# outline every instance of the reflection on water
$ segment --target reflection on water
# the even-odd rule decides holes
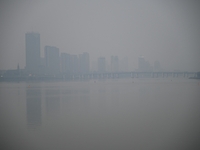
[[[5,95],[1,97],[0,106],[1,110],[0,121],[2,122],[0,127],[1,135],[5,135],[2,141],[9,141],[5,145],[10,142],[17,149],[80,149],[86,149],[90,150],[97,149],[154,149],[180,149],[189,148],[194,149],[200,134],[200,115],[199,111],[200,101],[200,87],[195,80],[176,81],[172,82],[167,80],[149,80],[145,79],[141,80],[134,79],[134,83],[132,80],[112,80],[92,82],[52,82],[30,83],[19,83],[11,84],[4,83],[0,84],[0,92]]]
[[[28,87],[26,89],[26,107],[27,119],[27,123],[29,127],[33,127],[34,128],[40,125],[41,125],[41,116],[42,118],[41,112],[42,114],[41,108],[42,110],[41,105],[41,90],[40,88]]]
[[[51,118],[52,117],[59,117],[60,113],[60,93],[59,89],[46,89],[45,92],[45,99],[46,113],[47,117]]]
[[[90,107],[90,93],[88,85],[78,85],[78,86],[74,88],[75,87],[68,85],[70,86],[66,86],[61,89],[61,94],[60,94],[62,101],[62,113],[65,115],[71,114],[84,113],[89,111]]]

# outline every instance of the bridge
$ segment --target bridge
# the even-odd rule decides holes
[[[176,78],[180,77],[185,78],[191,78],[189,77],[196,78],[198,73],[199,72],[138,72],[132,71],[134,72],[108,72],[100,73],[96,72],[92,73],[78,74],[80,73],[69,75],[71,74],[63,74],[63,79],[99,79],[116,78],[170,78]]]
[[[200,79],[200,72],[158,72],[141,72],[134,71],[130,72],[111,72],[97,73],[99,72],[81,74],[79,73],[75,74],[65,73],[61,74],[58,76],[22,76],[4,77],[0,76],[0,81],[18,81],[16,82],[23,81],[45,81],[58,80],[56,81],[65,80],[81,80],[100,79],[104,79],[131,78],[189,78]]]

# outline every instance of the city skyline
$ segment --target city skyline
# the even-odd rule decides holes
[[[109,64],[105,56],[98,57],[97,61],[97,65],[95,68],[94,66],[90,67],[90,55],[87,51],[80,54],[72,54],[60,52],[58,47],[46,45],[43,50],[44,57],[41,56],[40,41],[40,33],[32,32],[27,32],[25,35],[25,40],[26,66],[20,70],[19,62],[17,65],[17,69],[4,70],[0,70],[1,78],[3,80],[17,80],[34,79],[43,80],[64,79],[71,80],[75,79],[108,78],[131,77],[131,78],[148,77],[152,78],[157,77],[155,78],[162,77],[180,77],[178,76],[193,78],[199,78],[199,72],[192,72],[176,70],[172,71],[167,71],[162,68],[158,60],[154,61],[154,65],[151,65],[142,55],[138,57],[138,65],[137,69],[133,70],[128,70],[128,59],[126,58],[120,60],[117,55],[111,55]]]
[[[150,64],[154,64],[154,61],[159,61],[163,68],[167,70],[199,71],[200,58],[200,34],[199,32],[200,20],[197,14],[199,14],[199,2],[182,2],[176,1],[170,2],[144,1],[101,1],[95,2],[87,0],[83,2],[77,1],[54,1],[52,0],[43,2],[35,1],[31,3],[21,0],[14,2],[0,2],[0,20],[2,24],[0,30],[1,35],[0,40],[0,70],[11,69],[15,69],[17,63],[22,68],[26,67],[25,58],[25,45],[24,34],[30,31],[40,33],[41,43],[40,49],[42,49],[47,45],[52,45],[59,48],[59,52],[74,54],[81,54],[87,51],[90,55],[90,65],[100,57],[102,56],[109,60],[112,55],[116,55],[121,59],[128,57],[129,63],[129,70],[134,70],[138,68],[138,57],[143,54]],[[42,50],[40,56],[44,57]]]
[[[139,56],[138,59],[138,66],[136,70],[129,70],[128,67],[128,58],[123,58],[125,59],[120,60],[117,55],[112,55],[109,60],[105,60],[107,59],[103,56],[99,57],[96,61],[97,62],[97,66],[95,67],[91,67],[90,60],[90,54],[86,52],[84,52],[81,54],[72,54],[61,52],[60,52],[58,47],[46,45],[42,51],[40,48],[40,33],[32,32],[27,32],[25,35],[26,58],[26,66],[23,68],[27,73],[32,74],[36,74],[40,75],[44,74],[49,75],[58,75],[62,73],[69,74],[78,74],[76,73],[86,74],[92,72],[98,72],[100,73],[107,72],[140,71],[161,71],[160,63],[161,62],[157,61],[154,62],[154,66],[149,63],[149,62],[145,60],[144,56]],[[19,62],[16,69],[19,70],[20,68]],[[44,57],[43,57],[39,54],[43,53]]]
[[[152,63],[149,63],[149,61],[145,60],[147,62],[142,63],[140,63],[140,60],[142,56],[144,60],[144,55],[142,55],[138,56],[137,67],[136,65],[134,69],[129,68],[124,69],[121,67],[119,66],[124,66],[121,61],[124,59],[127,59],[128,61],[128,57],[127,56],[123,58],[118,58],[117,54],[116,56],[112,54],[109,58],[105,57],[105,55],[100,55],[95,61],[93,58],[93,62],[94,64],[94,62],[98,64],[98,59],[104,57],[108,62],[106,61],[105,62],[105,71],[121,71],[125,70],[130,71],[153,71],[156,63],[158,64],[159,62],[159,67],[156,67],[161,69],[159,70],[163,70],[160,67],[160,61],[156,60],[152,61]],[[88,52],[83,52],[83,54],[70,54],[66,52],[60,52],[59,48],[55,47],[57,46],[53,46],[45,45],[44,43],[44,48],[40,48],[41,46],[38,47],[38,45],[37,44],[32,47],[33,48],[28,48],[29,49],[39,49],[35,52],[38,53],[37,51],[39,50],[40,52],[39,54],[35,54],[39,56],[40,56],[40,60],[38,62],[38,59],[34,61],[36,64],[32,63],[33,61],[33,60],[28,60],[29,62],[25,58],[25,64],[24,68],[20,66],[19,62],[17,62],[21,69],[26,69],[27,63],[30,66],[29,64],[39,65],[38,64],[40,61],[40,65],[42,65],[41,59],[44,59],[46,55],[46,51],[47,47],[51,49],[58,49],[59,59],[61,59],[61,55],[62,53],[72,55],[79,57],[85,53],[87,53]],[[34,36],[39,39],[39,41],[35,41],[36,43],[39,42],[39,46],[40,45],[40,33],[32,31],[33,32],[29,32],[25,33],[25,41],[27,41],[27,37],[34,39]],[[31,44],[31,42],[25,42],[25,50],[26,56],[24,57],[28,58],[32,58],[32,56],[27,55],[27,49],[27,43]],[[115,65],[114,69],[112,65],[114,59],[118,59],[117,62],[118,64],[115,64]],[[163,69],[167,71],[177,71],[175,70],[184,71],[189,71],[187,70],[181,70],[177,68],[178,69],[171,70]],[[98,71],[98,67],[97,65],[95,70],[90,67],[89,71],[90,70]],[[47,60],[43,60],[45,61],[44,63],[47,68],[48,65]],[[144,67],[145,66],[141,67],[141,64],[145,65],[143,64],[146,63],[146,64],[147,65],[145,70]],[[60,70],[58,71],[62,72],[62,65],[60,64],[59,66]],[[16,69],[16,67],[12,69],[1,69],[4,70],[11,70]],[[127,67],[129,66],[128,62],[126,62]],[[94,65],[91,63],[88,65],[90,66]],[[29,35],[33,34],[32,37]],[[110,62],[110,64],[108,63],[109,62]],[[197,71],[199,70],[194,70]],[[89,62],[91,62],[90,60]],[[117,68],[116,66],[117,65]]]
[[[110,57],[110,61],[106,61],[106,59],[104,56],[98,57],[97,62],[97,66],[93,68],[89,67],[91,66],[90,61],[90,54],[86,52],[84,52],[81,54],[73,54],[65,53],[61,52],[61,54],[58,47],[46,45],[42,51],[40,48],[40,34],[35,32],[28,32],[25,34],[26,48],[26,65],[24,69],[29,73],[34,74],[60,75],[58,74],[63,73],[70,75],[71,74],[78,74],[76,73],[86,74],[94,71],[95,72],[103,73],[104,72],[110,72],[135,71],[133,70],[129,70],[128,67],[128,59],[124,60],[120,60],[117,55],[113,55]],[[155,61],[153,66],[147,61],[145,60],[144,56],[139,56],[138,59],[138,66],[136,70],[139,71],[161,71],[160,63],[159,61]],[[40,56],[43,50],[44,56],[44,57]],[[157,65],[156,69],[154,69],[155,64],[158,64]],[[19,67],[19,62],[17,67],[18,69]]]
[[[41,57],[40,54],[43,51],[40,51],[40,34],[38,33],[33,32],[29,32],[25,34],[26,46],[26,65],[24,69],[30,73],[35,74],[41,74],[58,75],[61,73],[71,74],[80,73],[88,73],[91,71],[90,66],[90,60],[89,53],[85,52],[81,54],[75,55],[76,54],[62,53],[64,52],[59,53],[59,48],[52,46],[46,45],[44,48],[44,57]],[[111,56],[110,69],[108,66],[106,69],[106,65],[105,56],[104,59],[104,65],[103,69],[99,69],[103,65],[99,65],[99,59],[102,57],[98,58],[98,64],[97,68],[92,71],[103,72],[109,71],[114,72],[118,72],[119,70],[119,63],[118,56]],[[19,67],[19,63],[18,66],[16,67]]]

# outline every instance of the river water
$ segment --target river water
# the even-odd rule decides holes
[[[200,137],[200,81],[196,80],[176,78],[169,79],[163,78],[155,79],[113,79],[101,80],[79,81],[51,82],[21,82],[17,83],[9,82],[0,82],[0,129],[1,149],[38,150],[116,150],[163,150],[168,149],[172,150],[183,149],[199,149],[198,145]]]

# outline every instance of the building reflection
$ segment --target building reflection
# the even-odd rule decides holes
[[[62,90],[62,111],[66,112],[68,114],[75,114],[80,113],[84,114],[89,112],[90,108],[90,92],[88,88],[86,87],[82,88],[76,89],[69,88],[65,89]]]
[[[106,88],[104,87],[99,87],[98,90],[98,108],[102,110],[104,113],[106,110],[106,99],[107,101],[106,92]]]
[[[59,89],[46,89],[45,92],[45,97],[46,113],[47,117],[50,118],[59,117],[60,113],[60,93]]]
[[[79,104],[80,102],[79,107],[80,108],[82,113],[89,113],[90,111],[90,99],[89,94],[90,96],[90,92],[88,88],[87,86],[87,88],[79,90]]]
[[[27,123],[28,127],[34,128],[41,125],[41,112],[42,114],[41,109],[41,92],[40,88],[27,86],[26,91],[26,107],[27,119]]]
[[[119,106],[120,96],[120,91],[118,86],[114,86],[111,90],[110,94],[111,92],[111,107],[112,111],[116,111],[115,112],[119,110]]]

